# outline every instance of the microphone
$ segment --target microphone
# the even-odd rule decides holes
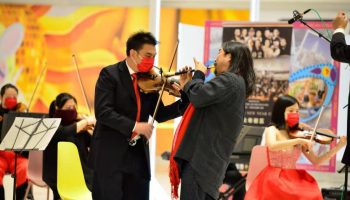
[[[298,21],[302,19],[303,15],[309,12],[310,11],[312,10],[310,9],[305,10],[303,13],[300,13],[296,10],[293,11],[293,19],[292,17],[289,21],[288,19],[288,24],[292,24],[296,21]]]

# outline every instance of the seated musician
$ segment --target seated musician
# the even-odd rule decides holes
[[[0,111],[0,130],[2,129],[3,119],[4,119],[4,115],[10,111],[24,112],[26,110],[26,106],[23,104],[18,102],[17,99],[18,95],[18,91],[17,87],[9,83],[3,86],[0,91],[1,104]],[[27,178],[28,152],[23,153],[18,155],[17,159],[16,176],[16,199],[23,199],[25,194],[26,189],[28,184]],[[3,178],[5,174],[9,173],[14,174],[14,169],[15,153],[12,151],[0,151],[0,200],[5,200],[4,188],[3,183]]]
[[[58,142],[63,141],[68,141],[73,143],[77,146],[86,182],[89,189],[91,189],[92,175],[92,170],[88,166],[87,162],[91,140],[91,136],[92,132],[90,127],[94,125],[96,120],[94,116],[83,116],[79,117],[77,113],[77,99],[70,94],[66,93],[60,93],[56,98],[50,105],[49,116],[62,119],[60,126],[51,140],[44,152],[43,159],[43,179],[49,186],[52,190],[54,195],[54,200],[60,199],[60,197],[57,188],[57,146]]]

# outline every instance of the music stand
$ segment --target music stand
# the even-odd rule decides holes
[[[17,157],[17,153],[21,153],[22,151],[37,150],[45,150],[50,141],[60,124],[61,118],[46,118],[49,117],[45,114],[35,113],[24,113],[12,112],[4,115],[3,127],[2,128],[1,137],[0,150],[10,151],[14,151],[15,155],[14,172],[12,176],[14,178],[13,189],[13,200],[17,199],[16,198],[16,179]]]
[[[243,163],[248,164],[250,160],[250,158],[251,152],[254,146],[259,145],[261,144],[262,136],[264,132],[265,128],[266,127],[258,126],[251,126],[243,125],[243,126],[238,137],[232,154],[230,157],[230,162],[235,163]],[[224,192],[220,194],[220,198],[218,199],[228,199],[228,197],[232,196],[244,186],[246,181],[246,173],[238,182],[232,185]]]

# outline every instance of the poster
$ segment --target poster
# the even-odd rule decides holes
[[[205,28],[205,41],[204,62],[214,61],[218,50],[223,42],[230,40],[245,43],[251,51],[254,59],[254,67],[257,75],[256,88],[252,96],[249,97],[246,103],[245,124],[247,125],[262,126],[266,127],[270,125],[270,121],[273,102],[277,99],[279,95],[288,94],[297,98],[300,103],[300,113],[301,121],[306,123],[313,127],[322,107],[324,107],[324,111],[320,119],[319,128],[328,128],[336,132],[337,128],[338,96],[338,92],[339,66],[331,60],[329,44],[326,40],[320,38],[305,26],[299,23],[295,23],[293,27],[285,23],[255,23],[212,21],[208,21]],[[298,168],[321,171],[335,171],[335,157],[329,161],[318,166],[314,166],[302,156],[298,163]],[[330,22],[324,25],[318,22],[310,22],[310,26],[320,31],[327,36],[331,36],[324,30],[332,28]],[[314,150],[317,154],[321,155],[334,146],[334,142],[330,145],[321,145],[315,142]]]

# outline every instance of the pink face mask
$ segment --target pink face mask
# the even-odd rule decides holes
[[[16,107],[17,103],[17,98],[15,97],[8,97],[4,99],[4,104],[6,107],[6,108],[10,110]]]
[[[141,63],[137,64],[138,71],[141,72],[141,73],[150,71],[154,65],[154,58],[152,58],[144,57],[143,59],[142,57]]]
[[[286,122],[289,127],[293,127],[299,123],[299,113],[289,113],[287,116]]]

